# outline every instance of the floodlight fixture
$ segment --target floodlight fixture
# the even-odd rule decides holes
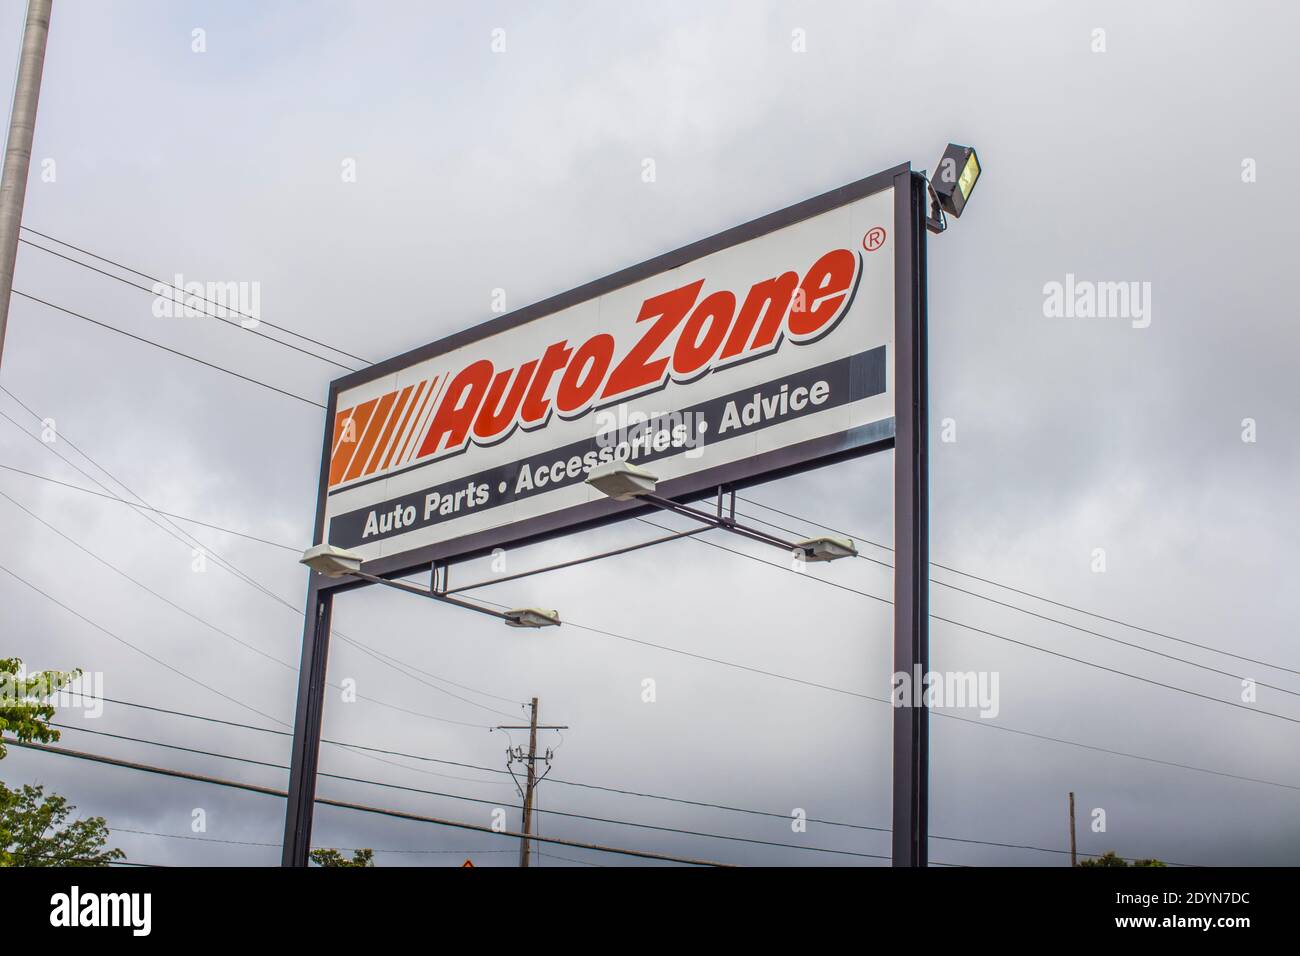
[[[856,557],[858,552],[852,540],[848,538],[825,536],[800,541],[795,544],[796,548],[803,550],[806,556],[805,560],[812,562],[827,562],[846,557]]]
[[[946,229],[946,215],[960,217],[981,173],[981,167],[975,148],[949,143],[939,163],[937,171],[929,186],[932,200],[932,209],[927,221],[927,228],[936,234]]]
[[[592,470],[585,482],[607,496],[619,501],[624,501],[645,495],[654,493],[657,485],[657,477],[644,469],[621,460],[615,460],[599,466]]]
[[[511,627],[524,628],[538,628],[550,626],[559,626],[561,622],[558,611],[535,608],[525,608],[521,609],[513,609],[505,612],[506,624]]]
[[[304,552],[300,562],[315,571],[331,578],[340,578],[355,574],[361,569],[362,557],[356,553],[324,543],[313,546]]]

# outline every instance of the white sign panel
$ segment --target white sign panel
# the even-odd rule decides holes
[[[593,466],[621,458],[657,475],[666,494],[696,494],[719,480],[789,466],[851,433],[858,444],[892,438],[894,412],[895,192],[886,187],[770,230],[724,234],[727,244],[649,275],[623,280],[624,273],[545,304],[336,382],[324,513],[326,541],[360,553],[368,562],[411,554],[452,556],[483,544],[517,540],[529,530],[557,529],[618,508],[583,481]]]

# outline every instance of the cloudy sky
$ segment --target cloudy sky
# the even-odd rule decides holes
[[[488,319],[494,288],[519,307],[897,163],[932,169],[947,141],[977,145],[985,171],[965,216],[930,244],[933,577],[1040,616],[935,585],[932,611],[1022,644],[939,621],[931,626],[934,667],[998,673],[1001,711],[994,720],[933,719],[931,859],[952,864],[1061,865],[1069,791],[1077,793],[1080,849],[1204,865],[1299,863],[1300,651],[1296,647],[1298,329],[1291,278],[1299,136],[1292,122],[1299,13],[1293,3],[1162,2],[290,3],[55,0],[24,225],[151,275],[259,283],[262,318],[375,361]],[[555,759],[539,807],[625,823],[540,814],[543,835],[747,864],[882,865],[890,816],[890,728],[889,689],[892,608],[854,592],[891,593],[889,568],[853,560],[799,574],[704,545],[707,540],[782,566],[781,554],[716,533],[482,590],[486,600],[560,608],[570,626],[532,633],[385,590],[350,592],[336,602],[330,682],[356,681],[357,702],[329,692],[326,737],[487,770],[323,746],[321,771],[410,789],[322,777],[320,795],[482,824],[518,801],[504,761],[524,700],[539,696]],[[280,731],[292,721],[306,575],[292,553],[310,544],[323,420],[320,409],[177,357],[19,296],[14,298],[0,379],[0,464],[85,488],[141,497],[157,508],[272,542],[177,522],[183,533],[120,503],[6,469],[0,478],[0,653],[40,667],[102,671],[107,697]],[[108,821],[130,860],[158,864],[277,864],[282,800],[12,749],[0,768],[5,783],[40,782]],[[151,296],[24,244],[16,289],[319,403],[340,369],[209,320],[155,318]],[[63,711],[68,747],[282,788],[283,770],[103,736],[113,734],[283,765],[287,737],[109,704],[98,719]],[[806,534],[823,525],[871,542],[892,542],[892,453],[753,488],[745,512]],[[322,807],[314,844],[381,849],[380,865],[514,864],[513,840]],[[1043,286],[1067,280],[1150,283],[1150,320],[1048,316]],[[514,571],[591,553],[661,533],[635,520],[507,555]],[[0,0],[0,63],[16,63],[24,3]],[[543,846],[540,866],[623,863],[609,854]],[[573,786],[575,782],[767,812],[769,817]],[[486,561],[454,569],[460,582],[490,576]],[[1271,685],[1240,707],[1243,677]],[[209,553],[205,571],[194,571],[190,533]],[[52,419],[59,440],[42,444],[38,419]],[[823,822],[792,832],[793,809]]]

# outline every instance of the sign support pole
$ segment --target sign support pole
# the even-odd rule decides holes
[[[310,575],[307,592],[292,745],[281,865],[285,867],[304,867],[308,865],[314,809],[318,760],[324,707],[334,591],[322,575],[313,571]],[[336,393],[331,387],[326,412],[313,541],[324,541],[326,501],[330,458],[335,436],[328,424],[336,419]]]
[[[913,693],[929,669],[928,612],[929,544],[926,269],[926,181],[923,175],[908,172],[898,175],[895,188],[911,197],[895,223],[897,295],[907,298],[896,307],[895,565],[895,588],[894,671],[906,674]],[[928,865],[928,710],[908,699],[894,709],[893,731],[892,860],[894,866],[923,867]]]
[[[333,597],[333,591],[318,589],[319,574],[313,573],[308,589],[293,741],[281,865],[287,867],[306,867],[309,855],[323,714]]]

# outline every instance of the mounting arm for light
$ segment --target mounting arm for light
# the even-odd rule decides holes
[[[734,513],[734,498],[730,514],[723,515],[721,495],[718,500],[717,514],[713,514],[656,495],[657,477],[645,470],[623,461],[613,461],[593,469],[586,480],[587,484],[615,500],[624,501],[634,499],[732,533],[779,548],[786,552],[801,551],[806,561],[819,562],[858,555],[851,539],[831,537],[820,537],[791,542],[761,530],[743,525],[736,521]]]
[[[306,550],[299,562],[329,578],[353,577],[491,616],[503,620],[508,626],[531,628],[561,625],[558,611],[534,608],[514,609],[501,612],[455,598],[434,588],[424,588],[384,578],[361,571],[362,557],[352,552],[327,544],[320,544]]]

